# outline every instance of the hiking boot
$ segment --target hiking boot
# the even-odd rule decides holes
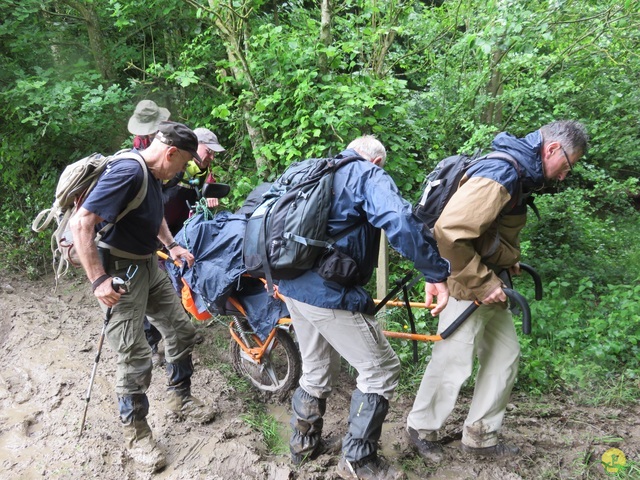
[[[324,454],[335,455],[341,452],[342,440],[340,437],[329,437],[329,438],[321,440],[311,452],[307,452],[303,454],[291,453],[291,461],[295,466],[299,466],[308,461],[314,460]]]
[[[342,455],[337,467],[337,473],[342,479],[353,480],[406,480],[406,475],[403,471],[398,470],[380,457],[373,455],[372,457],[354,462],[350,462]]]
[[[123,430],[127,452],[130,457],[141,470],[152,473],[158,472],[166,466],[166,459],[164,453],[158,446],[153,438],[150,428],[146,420],[137,420],[128,425],[123,425]]]
[[[418,431],[410,427],[407,430],[410,445],[415,452],[426,462],[435,463],[440,463],[443,457],[444,452],[441,443],[434,441],[430,441],[420,438]]]
[[[159,367],[163,367],[166,363],[165,358],[164,351],[161,350],[156,347],[156,348],[152,350],[152,364],[154,368]]]
[[[502,443],[487,447],[471,447],[462,443],[461,446],[462,451],[468,453],[478,456],[486,457],[499,458],[508,457],[517,455],[520,451],[518,447],[513,445],[509,445]]]
[[[170,411],[172,416],[179,420],[189,420],[204,424],[213,421],[217,413],[215,409],[205,404],[197,398],[192,396],[189,392],[183,392],[175,390],[169,390],[169,396],[167,401],[167,405]]]

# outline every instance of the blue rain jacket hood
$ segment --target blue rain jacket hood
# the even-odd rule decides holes
[[[506,132],[502,132],[495,137],[491,145],[493,151],[504,152],[514,157],[522,168],[521,173],[523,186],[530,189],[543,187],[544,181],[544,176],[541,157],[541,151],[543,143],[542,135],[539,129],[530,133],[523,138],[518,138]]]

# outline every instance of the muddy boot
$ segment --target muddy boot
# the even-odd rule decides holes
[[[166,459],[164,454],[158,446],[153,438],[150,428],[146,420],[135,421],[128,425],[124,425],[123,429],[125,444],[128,454],[140,469],[152,473],[158,472],[166,466]]]
[[[501,443],[487,447],[471,447],[461,443],[461,451],[482,457],[502,458],[514,456],[519,454],[520,450],[517,446]]]
[[[294,465],[301,465],[303,462],[314,459],[319,455],[329,449],[326,446],[321,440],[321,436],[323,424],[323,418],[326,408],[326,399],[317,398],[312,396],[299,386],[292,396],[292,406],[293,414],[290,422],[292,429],[292,434],[290,438],[290,444],[291,460]]]
[[[211,407],[206,405],[201,401],[191,395],[191,376],[193,372],[193,364],[191,358],[191,354],[188,357],[172,363],[167,363],[167,371],[169,379],[168,396],[167,405],[173,417],[179,420],[191,420],[200,423],[207,423],[214,420],[217,412]]]
[[[215,409],[203,403],[202,401],[191,395],[190,390],[175,390],[169,389],[168,394],[167,406],[172,417],[177,420],[190,420],[202,424],[210,422],[214,420],[217,413]]]
[[[337,473],[341,478],[349,480],[405,480],[407,477],[405,473],[395,468],[385,460],[377,455],[358,461],[349,461],[343,456],[340,460],[337,467]]]
[[[436,441],[430,441],[420,437],[419,432],[410,427],[407,430],[410,446],[422,458],[425,463],[440,463],[442,460],[444,452],[441,444]]]
[[[120,417],[123,424],[123,431],[126,449],[128,454],[140,469],[152,473],[157,472],[166,466],[166,459],[164,453],[157,445],[153,438],[151,430],[146,420],[146,416],[148,412],[148,401],[146,395],[142,394],[136,394],[132,395],[123,395],[118,398],[119,403]]]

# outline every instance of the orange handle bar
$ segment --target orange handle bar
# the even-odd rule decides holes
[[[443,339],[440,335],[433,335],[415,334],[404,332],[387,331],[383,331],[383,333],[386,337],[417,341],[421,341],[426,342],[431,341],[435,342]]]
[[[428,306],[426,306],[424,302],[409,302],[410,308],[425,308],[432,309],[437,305],[433,303]],[[393,300],[387,302],[384,306],[398,306],[403,307],[406,305],[404,301],[398,300]],[[379,299],[374,299],[374,303],[377,305],[382,301]]]

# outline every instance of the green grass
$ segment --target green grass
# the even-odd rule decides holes
[[[261,434],[267,448],[272,454],[278,455],[287,454],[289,451],[289,447],[280,434],[281,425],[276,418],[269,414],[265,410],[265,404],[254,402],[249,404],[249,411],[241,416],[241,419]]]
[[[221,318],[206,324],[200,324],[199,331],[204,335],[204,341],[196,346],[196,351],[202,364],[206,367],[216,370],[224,376],[227,385],[231,387],[238,396],[242,398],[246,412],[239,417],[255,430],[260,433],[269,452],[278,455],[288,453],[288,445],[282,438],[280,434],[281,425],[273,416],[267,413],[265,404],[256,393],[255,389],[247,379],[237,374],[230,362],[228,354],[230,337],[227,326],[228,322],[226,318]]]

